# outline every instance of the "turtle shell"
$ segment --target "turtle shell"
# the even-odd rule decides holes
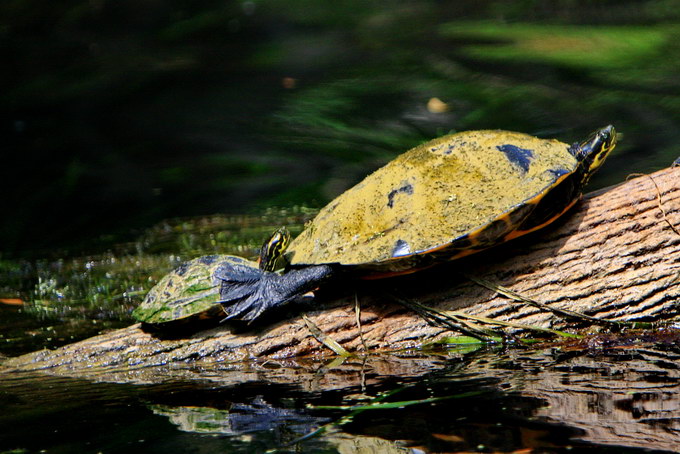
[[[457,258],[488,247],[540,227],[536,225],[524,231],[522,226],[538,204],[550,191],[577,169],[579,163],[567,144],[554,140],[539,139],[522,133],[493,130],[463,132],[439,138],[409,150],[375,172],[328,204],[290,245],[287,257],[292,266],[334,263],[359,266],[381,272],[403,272],[429,266],[430,262]],[[574,203],[580,193],[579,187],[576,194],[566,193],[567,200],[557,200],[546,209],[543,225],[558,216]]]
[[[165,324],[183,321],[186,322],[203,319],[210,319],[224,313],[221,305],[217,303],[220,299],[220,280],[215,277],[216,270],[221,267],[225,267],[229,269],[238,268],[252,269],[253,273],[259,273],[258,264],[240,257],[225,255],[210,255],[201,257],[185,262],[164,277],[149,291],[144,300],[132,313],[133,317],[142,322],[152,324]]]

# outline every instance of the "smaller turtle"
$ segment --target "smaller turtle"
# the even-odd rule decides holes
[[[278,260],[290,241],[290,234],[286,228],[280,228],[265,241],[260,252],[259,264],[241,257],[228,255],[208,255],[184,262],[165,276],[149,291],[144,300],[132,313],[134,318],[151,327],[163,329],[200,321],[215,320],[225,313],[220,302],[220,284],[226,279],[236,283],[267,282],[266,275],[278,276],[274,271]]]

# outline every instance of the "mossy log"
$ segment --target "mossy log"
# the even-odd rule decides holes
[[[345,283],[323,292],[315,303],[274,322],[238,331],[226,324],[179,338],[165,339],[144,331],[139,324],[107,333],[53,350],[40,351],[9,360],[5,365],[22,370],[43,370],[70,375],[86,376],[105,367],[123,373],[151,366],[190,363],[194,366],[246,360],[252,363],[284,358],[333,353],[312,335],[303,315],[350,352],[395,350],[418,347],[458,334],[429,324],[422,318],[395,302],[394,295],[442,310],[460,310],[471,315],[524,324],[563,330],[575,328],[574,322],[523,303],[517,303],[464,277],[462,273],[504,286],[517,293],[551,306],[614,320],[655,322],[676,318],[680,307],[680,167],[632,178],[623,184],[589,194],[560,222],[532,235],[462,260],[408,276],[377,281]],[[357,321],[357,306],[360,310],[360,327]]]

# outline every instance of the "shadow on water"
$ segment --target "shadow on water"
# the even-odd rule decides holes
[[[593,452],[672,452],[676,450],[680,404],[680,374],[678,345],[675,338],[662,342],[631,346],[606,345],[532,350],[467,347],[423,354],[415,352],[331,361],[299,360],[275,361],[259,366],[231,364],[193,371],[196,379],[189,381],[158,381],[164,373],[150,369],[134,376],[134,385],[108,383],[104,372],[97,383],[60,377],[28,375],[5,371],[0,378],[1,423],[0,450],[63,452],[262,452],[273,449],[283,452],[361,452],[361,448],[398,453],[409,447],[424,452],[474,451],[493,452],[532,449],[542,452],[563,452],[571,448]],[[308,438],[300,439],[321,427],[327,431]]]

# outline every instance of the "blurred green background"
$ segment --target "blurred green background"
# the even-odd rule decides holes
[[[64,247],[74,251],[128,240],[163,219],[219,213],[258,213],[270,206],[320,206],[399,153],[420,142],[451,131],[486,128],[512,129],[573,143],[603,124],[614,124],[623,135],[617,150],[590,188],[616,183],[632,172],[647,172],[667,166],[680,154],[680,0],[620,1],[371,1],[265,0],[259,1],[113,0],[65,1],[11,0],[0,3],[0,136],[3,151],[0,239],[0,259],[50,255]]]

